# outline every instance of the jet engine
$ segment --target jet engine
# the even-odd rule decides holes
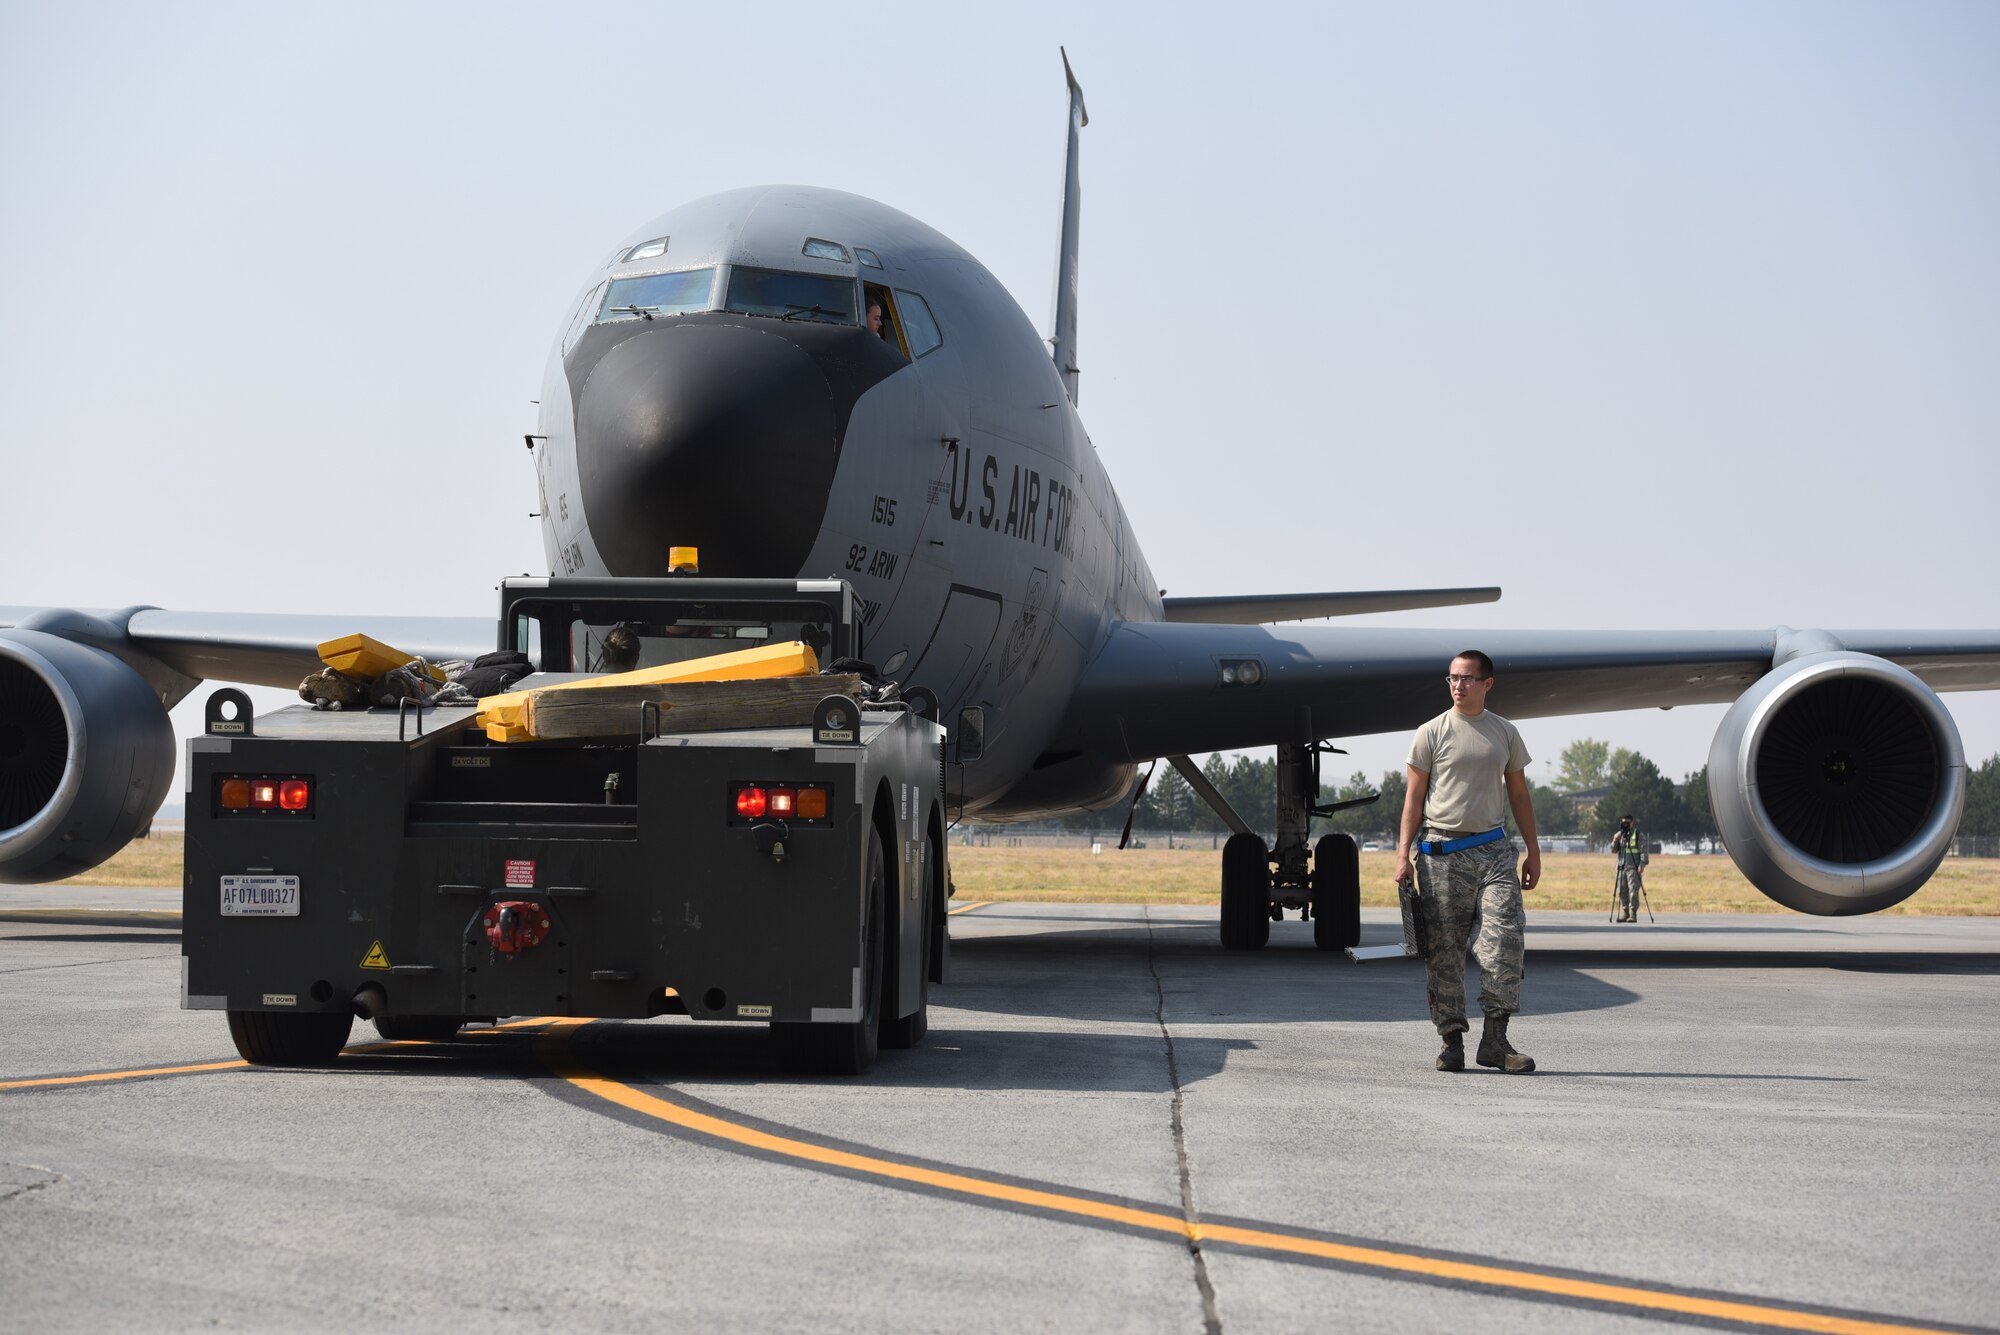
[[[99,864],[144,830],[163,801],[172,779],[176,749],[167,709],[155,688],[138,670],[108,651],[34,629],[0,630],[0,883],[39,883],[75,875]]]
[[[1965,802],[1967,780],[1963,749],[1955,723],[1935,693],[1912,673],[1882,658],[1841,649],[1826,635],[1797,636],[1802,654],[1786,657],[1731,706],[1711,746],[1708,772],[1711,810],[1728,851],[1747,878],[1770,898],[1794,910],[1824,916],[1864,914],[1886,908],[1906,899],[1935,872],[1955,835]]]

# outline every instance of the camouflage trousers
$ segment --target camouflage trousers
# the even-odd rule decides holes
[[[1617,869],[1616,884],[1616,898],[1618,911],[1621,916],[1635,917],[1639,909],[1642,891],[1642,866],[1621,866]]]
[[[1512,841],[1503,840],[1450,854],[1416,856],[1415,870],[1428,936],[1427,971],[1431,1017],[1441,1035],[1467,1031],[1464,988],[1468,946],[1481,974],[1480,1006],[1485,1015],[1510,1015],[1519,1010],[1519,991],[1524,972],[1524,912]]]

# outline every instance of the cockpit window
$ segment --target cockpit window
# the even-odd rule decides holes
[[[613,280],[609,286],[597,316],[599,322],[640,319],[705,310],[709,308],[714,272],[712,268],[699,269]]]
[[[861,247],[856,247],[855,254],[860,264],[879,270],[883,268],[882,262],[874,251]]]
[[[912,358],[919,358],[940,346],[944,339],[927,304],[921,296],[913,292],[896,289],[897,304]]]
[[[787,319],[852,325],[859,323],[856,312],[856,283],[851,279],[742,267],[732,268],[724,308],[729,311]]]
[[[566,356],[586,327],[593,321],[600,305],[599,299],[605,285],[599,284],[581,295],[566,329],[561,349]]]
[[[622,257],[621,262],[627,262],[660,256],[666,253],[670,238],[662,237],[641,243],[626,251]]]

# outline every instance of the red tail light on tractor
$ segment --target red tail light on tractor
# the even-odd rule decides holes
[[[828,819],[829,791],[825,785],[800,785],[739,781],[730,786],[729,812],[731,823],[740,824],[769,820],[793,823],[823,823]]]
[[[217,816],[240,817],[310,818],[314,812],[312,776],[262,776],[227,775],[216,777],[213,810]]]

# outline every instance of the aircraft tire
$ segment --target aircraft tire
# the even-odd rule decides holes
[[[1263,839],[1255,833],[1240,833],[1231,836],[1223,846],[1220,925],[1221,941],[1225,948],[1236,950],[1259,950],[1267,943],[1270,929],[1269,902],[1270,870],[1268,847]]]
[[[866,966],[863,982],[864,1014],[860,1021],[832,1023],[777,1022],[770,1027],[784,1068],[800,1074],[849,1075],[865,1073],[876,1060],[881,1043],[883,999],[886,990],[885,963],[886,933],[884,926],[886,899],[885,859],[879,830],[870,827],[867,927],[864,950]]]
[[[1319,950],[1334,951],[1358,945],[1360,936],[1360,883],[1357,846],[1351,836],[1343,834],[1327,834],[1315,844],[1310,890],[1315,945]]]
[[[393,1041],[424,1041],[433,1042],[447,1040],[457,1035],[465,1022],[464,1017],[417,1015],[396,1016],[384,1015],[375,1018],[373,1022],[382,1039]]]
[[[354,1016],[346,1011],[287,1014],[270,1012],[229,1010],[226,1015],[230,1034],[241,1057],[254,1066],[316,1066],[331,1063],[340,1053],[348,1039]]]
[[[942,920],[943,900],[938,859],[930,848],[925,859],[925,882],[921,897],[924,919],[919,938],[925,955],[917,972],[918,1007],[909,1015],[900,1017],[889,1015],[885,1006],[881,1024],[880,1046],[885,1049],[899,1050],[912,1048],[921,1043],[928,1031],[928,986],[932,971],[932,953],[938,949],[939,938],[937,929]],[[902,972],[899,960],[898,973]]]

